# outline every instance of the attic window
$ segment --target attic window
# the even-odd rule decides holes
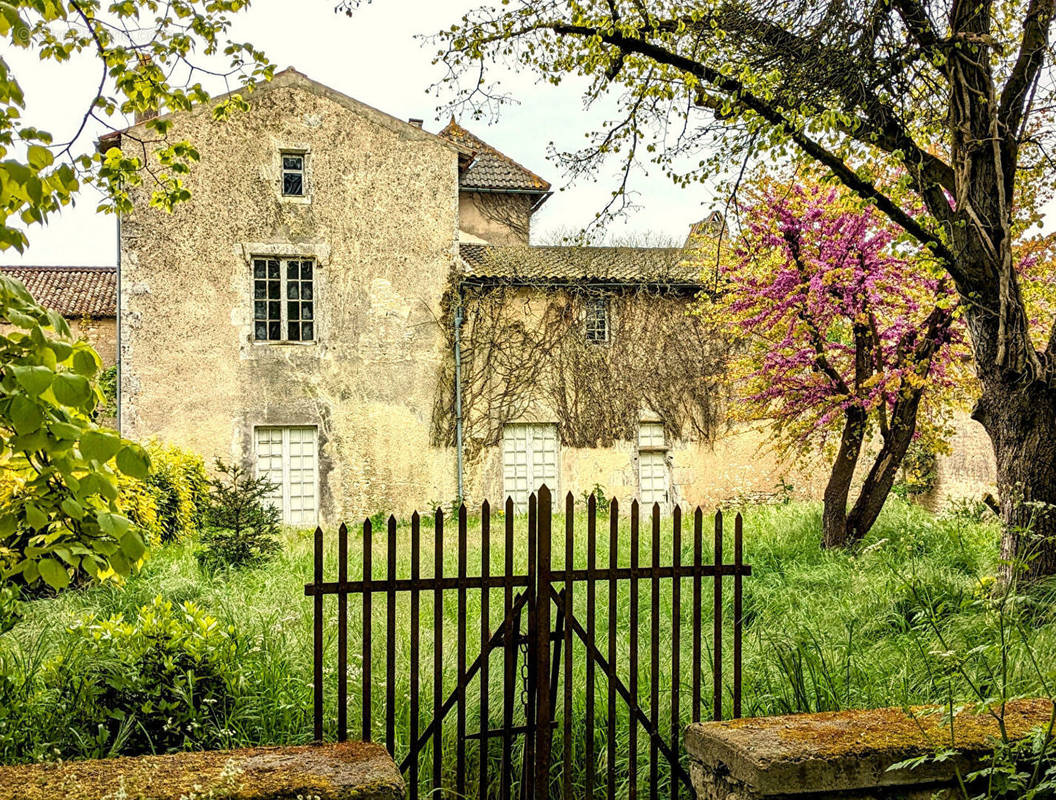
[[[587,341],[593,343],[607,343],[609,339],[609,305],[608,298],[603,296],[587,298],[585,318],[585,333]]]
[[[281,155],[282,167],[282,192],[284,196],[305,197],[305,153],[283,151]]]

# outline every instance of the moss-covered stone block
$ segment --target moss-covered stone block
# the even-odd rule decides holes
[[[956,715],[952,723],[939,707],[910,709],[892,708],[793,715],[693,724],[686,731],[686,747],[698,800],[780,800],[784,798],[862,800],[869,798],[924,798],[952,796],[948,791],[956,784],[956,771],[966,772],[978,767],[1000,738],[997,720],[990,714],[965,711]],[[1046,699],[1009,702],[1004,710],[1004,722],[1009,740],[1025,738],[1033,729],[1049,725],[1054,706]],[[960,756],[939,762],[929,761],[916,768],[891,770],[892,765],[950,747],[952,727],[953,744]]]
[[[382,746],[370,743],[350,742],[290,747],[265,747],[226,751],[195,752],[0,768],[0,800],[215,800],[404,800],[405,786],[397,766]]]

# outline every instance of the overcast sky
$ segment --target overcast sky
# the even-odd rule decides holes
[[[436,132],[448,121],[437,116],[438,98],[426,90],[443,72],[431,63],[435,48],[414,38],[451,25],[478,2],[467,0],[375,0],[350,19],[334,13],[335,0],[254,0],[250,11],[238,15],[232,38],[261,46],[280,71],[290,65],[318,81],[395,116],[424,118],[426,129]],[[533,220],[533,235],[584,226],[604,204],[615,183],[609,180],[566,187],[560,169],[546,158],[551,140],[560,149],[575,149],[583,144],[583,135],[600,121],[599,112],[584,112],[579,87],[539,85],[528,75],[512,77],[504,83],[520,102],[505,109],[495,124],[462,120],[471,131],[550,181],[558,190]],[[116,263],[116,218],[94,213],[99,197],[91,187],[81,192],[75,207],[66,209],[47,226],[29,229],[30,246],[22,257],[15,251],[0,252],[0,263],[48,265],[112,265]],[[72,136],[98,80],[98,63],[88,58],[71,66],[37,61],[22,51],[3,53],[26,92],[27,105],[24,120],[52,132],[58,142]],[[640,177],[635,182],[642,208],[628,223],[615,223],[610,229],[612,235],[643,232],[682,241],[691,223],[705,216],[717,203],[705,186],[681,191],[660,174]],[[84,139],[85,148],[105,129],[97,125]]]
[[[280,71],[290,65],[316,80],[400,118],[424,117],[426,129],[436,132],[448,121],[439,117],[437,107],[445,98],[426,93],[429,86],[442,75],[442,68],[431,64],[435,48],[414,38],[450,26],[481,0],[375,0],[350,19],[334,13],[334,0],[255,0],[249,12],[239,14],[231,38],[251,41],[263,49]],[[461,120],[471,131],[550,181],[557,191],[533,220],[533,239],[587,225],[606,201],[616,181],[612,178],[566,186],[560,169],[546,158],[550,141],[560,150],[574,150],[584,143],[583,135],[604,120],[604,109],[583,110],[581,86],[569,81],[558,87],[536,83],[530,75],[506,75],[503,84],[521,102],[506,108],[494,124]],[[58,142],[73,135],[99,79],[98,61],[88,58],[70,66],[37,61],[28,53],[17,51],[3,54],[25,90],[27,105],[24,121],[52,132]],[[14,251],[0,252],[0,263],[79,265],[112,265],[116,263],[116,218],[94,213],[99,197],[90,187],[82,192],[75,207],[66,209],[46,227],[33,226],[29,232],[31,245],[23,256]],[[628,221],[611,224],[609,235],[648,234],[654,244],[667,239],[682,242],[690,224],[724,204],[706,185],[680,189],[660,174],[638,175],[633,179],[641,209]],[[85,148],[105,129],[97,125],[83,138]]]

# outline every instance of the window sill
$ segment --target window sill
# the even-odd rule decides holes
[[[639,446],[639,452],[655,452],[666,453],[670,448],[666,445],[653,445],[651,446]]]
[[[252,339],[251,341],[254,346],[264,347],[268,346],[279,347],[309,347],[317,344],[319,340],[303,341],[273,340],[262,340]]]
[[[280,202],[303,205],[311,204],[312,200],[311,196],[285,195],[280,195],[279,198]]]

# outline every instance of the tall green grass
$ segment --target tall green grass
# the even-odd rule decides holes
[[[995,524],[954,516],[941,517],[892,498],[866,541],[852,552],[827,552],[820,549],[820,507],[810,504],[744,507],[745,558],[755,572],[745,580],[744,714],[763,715],[844,708],[925,703],[969,694],[961,676],[935,672],[916,622],[925,613],[953,631],[988,636],[987,610],[977,602],[997,566],[998,529]],[[174,544],[155,551],[145,569],[122,586],[101,586],[31,603],[25,621],[0,640],[4,671],[28,676],[7,699],[20,704],[19,723],[33,732],[31,747],[0,753],[4,761],[111,754],[114,744],[64,735],[64,713],[76,699],[57,698],[32,678],[50,658],[77,663],[65,628],[84,616],[130,615],[157,595],[175,601],[192,600],[237,630],[242,645],[236,709],[223,723],[227,744],[298,743],[311,739],[311,601],[303,591],[312,574],[311,532],[286,531],[283,553],[264,569],[211,576],[199,572],[190,544]],[[608,586],[599,583],[596,599],[599,651],[607,653],[609,629],[617,631],[617,674],[629,684],[629,630],[636,625],[639,639],[639,703],[652,715],[648,649],[654,617],[660,627],[659,728],[664,740],[678,745],[683,725],[690,720],[692,583],[683,581],[678,615],[673,607],[670,581],[662,581],[659,606],[652,606],[650,581],[641,582],[638,619],[630,619],[630,589],[625,581],[618,588],[615,620],[608,619]],[[586,668],[582,645],[576,644],[571,745],[574,784],[583,790],[588,736],[593,743],[599,774],[603,774],[608,744],[606,731],[607,679],[596,670],[595,729],[586,731]],[[466,622],[469,664],[480,651],[480,592],[469,591],[463,618],[454,592],[445,592],[442,664],[445,696],[457,682],[454,648],[461,619]],[[406,754],[409,735],[409,595],[400,594],[397,603],[396,757]],[[375,595],[373,618],[373,738],[384,740],[385,596]],[[433,662],[433,595],[421,593],[421,731],[430,721]],[[358,600],[351,601],[349,672],[351,733],[358,736],[362,702],[361,615]],[[336,601],[327,597],[325,704],[327,736],[336,731]],[[444,720],[442,749],[449,782],[460,768],[468,773],[467,786],[475,792],[479,749],[475,740],[466,744],[466,761],[458,764],[454,713]],[[1030,647],[1036,657],[1056,663],[1056,619],[1040,611],[1028,640],[1011,643],[1013,664]],[[703,717],[710,717],[711,629],[710,581],[704,581]],[[626,794],[628,707],[616,701],[617,792]],[[499,727],[502,713],[501,650],[491,656],[490,727]],[[469,575],[480,574],[480,528],[471,520],[467,555]],[[444,543],[444,571],[450,576],[459,568],[455,533],[449,520]],[[397,576],[410,577],[409,529],[399,527]],[[503,571],[502,522],[492,520],[492,574]],[[1025,694],[1042,690],[1029,670],[1012,670],[1012,691]],[[467,688],[467,727],[479,728],[479,684],[475,679]],[[351,578],[361,576],[362,533],[350,533]],[[377,531],[372,552],[376,578],[386,569],[386,537]],[[432,575],[433,529],[422,525],[423,575]],[[563,686],[559,684],[554,752],[560,755],[564,744]],[[681,619],[681,669],[672,676],[672,621]],[[563,517],[553,518],[555,569],[564,563]],[[576,567],[586,566],[585,518],[576,518]],[[598,565],[608,565],[608,519],[598,519]],[[673,556],[670,520],[663,521],[659,560],[667,564]],[[645,787],[649,738],[639,729],[639,779]],[[516,570],[525,567],[524,520],[517,520]],[[618,562],[627,565],[629,534],[625,517],[619,529]],[[336,535],[327,539],[327,580],[336,578]],[[490,628],[501,622],[502,591],[490,593]],[[653,558],[648,523],[642,525],[640,559],[645,565]],[[683,527],[681,560],[692,561],[693,543],[688,519]],[[575,585],[575,614],[585,625],[585,585]],[[492,739],[488,754],[496,777],[502,742]],[[676,686],[682,702],[672,725],[672,693]],[[726,663],[725,708],[730,709],[730,668]],[[732,592],[726,591],[726,623],[732,622]],[[661,767],[661,786],[670,781],[670,770]],[[727,553],[732,553],[731,525],[727,525]],[[423,782],[431,770],[423,760]]]

